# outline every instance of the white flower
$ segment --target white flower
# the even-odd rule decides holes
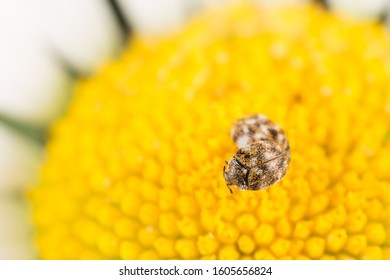
[[[33,230],[30,224],[24,194],[27,187],[33,185],[38,175],[38,169],[43,157],[44,141],[39,141],[50,126],[62,113],[72,93],[72,86],[76,74],[89,75],[118,54],[125,38],[123,31],[128,24],[135,32],[152,34],[164,32],[180,25],[194,12],[205,6],[219,5],[229,1],[225,0],[92,0],[37,0],[33,1],[11,0],[0,0],[0,105],[0,259],[29,259],[39,257],[33,246]],[[329,5],[339,11],[347,11],[359,16],[374,17],[387,13],[389,9],[387,0],[366,0],[362,1],[342,0],[329,0]],[[292,4],[308,2],[310,0],[253,0],[265,4]]]

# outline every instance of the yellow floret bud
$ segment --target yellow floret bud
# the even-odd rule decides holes
[[[219,240],[223,243],[234,243],[237,239],[239,237],[239,233],[238,229],[231,224],[224,223],[220,223],[217,228],[217,233]]]
[[[369,244],[376,245],[380,245],[384,243],[386,239],[386,232],[384,227],[383,224],[379,223],[369,223],[371,224],[367,224],[364,231],[367,237],[367,240]]]
[[[161,191],[160,192],[160,193],[158,205],[160,209],[164,211],[171,210],[175,208],[175,204],[177,199],[177,191],[174,189],[167,188]]]
[[[321,257],[323,255],[325,247],[325,241],[323,238],[317,237],[310,237],[306,242],[305,247],[305,251],[309,257],[313,259],[317,259]]]
[[[251,214],[244,214],[240,216],[239,216],[237,220],[237,226],[240,231],[244,233],[250,233],[254,231],[256,229],[258,222],[255,216]]]
[[[278,238],[271,244],[270,249],[273,254],[277,257],[282,257],[280,256],[286,255],[289,250],[292,242],[286,239]]]
[[[352,235],[348,237],[345,248],[347,252],[355,256],[359,255],[362,251],[366,249],[367,245],[367,238],[365,235],[361,234],[356,234],[358,235]]]
[[[195,239],[180,239],[176,241],[175,248],[179,255],[184,259],[195,259],[199,257],[196,241]]]
[[[104,258],[105,257],[98,252],[92,249],[88,249],[83,251],[80,254],[80,259],[83,260],[103,260]],[[126,259],[130,259],[132,258],[128,258]]]
[[[326,254],[322,256],[321,259],[322,260],[336,260],[336,256],[332,255],[328,255]]]
[[[252,238],[248,235],[241,235],[238,240],[238,247],[240,251],[246,254],[251,254],[254,250],[256,247],[255,243]]]
[[[390,259],[390,248],[384,248],[383,250],[382,248],[383,258],[383,259],[388,260]]]
[[[344,206],[342,205],[340,205],[331,211],[330,215],[332,216],[332,220],[335,227],[339,227],[344,225],[346,221],[347,215],[347,213]]]
[[[289,255],[290,255],[294,258],[296,257],[303,251],[305,243],[303,240],[298,239],[294,239],[293,241],[292,239],[291,245],[289,251]]]
[[[343,248],[345,243],[347,239],[347,234],[346,230],[341,228],[342,229],[335,229],[330,232],[327,237],[326,242],[326,249],[329,251],[334,253],[339,251]]]
[[[297,238],[305,239],[310,235],[312,231],[313,223],[312,221],[300,221],[296,223],[295,228],[293,234],[294,237]]]
[[[138,258],[141,260],[159,260],[160,258],[156,251],[152,249],[148,249],[150,250],[146,250],[142,252],[141,252]]]
[[[362,259],[373,260],[377,260],[382,259],[383,255],[382,253],[382,249],[380,247],[376,246],[367,246],[363,252],[362,251],[361,257]]]
[[[187,196],[180,196],[177,201],[177,208],[179,212],[182,216],[194,216],[198,214],[197,204],[194,198],[190,196],[186,195]]]
[[[155,240],[159,235],[159,233],[155,228],[151,226],[141,228],[138,232],[138,239],[141,244],[146,247],[151,247]]]
[[[138,230],[140,226],[137,222],[131,219],[125,218],[121,218],[117,220],[116,219],[114,226],[114,231],[119,237],[132,239],[133,238],[137,235]]]
[[[159,219],[159,228],[160,232],[167,236],[177,236],[179,233],[177,226],[177,215],[173,212],[165,212],[160,214]]]
[[[263,223],[264,224],[260,224],[258,228],[255,230],[254,235],[255,242],[259,245],[262,246],[271,244],[274,239],[275,234],[275,230],[273,226],[269,224]]]
[[[103,232],[99,234],[99,235],[97,244],[100,251],[105,255],[112,257],[117,257],[118,248],[119,242],[118,238],[113,234],[108,232]]]
[[[203,256],[199,259],[204,260],[216,260],[217,258],[218,257],[214,254],[215,255],[209,255]]]
[[[290,222],[286,218],[282,218],[276,225],[276,230],[279,236],[284,237],[282,238],[287,238],[291,235],[292,229]]]
[[[140,194],[143,200],[146,201],[154,202],[158,201],[159,189],[157,185],[150,182],[145,181],[143,182],[142,183],[142,188],[140,188]]]
[[[222,247],[221,247],[218,254],[218,258],[222,260],[235,260],[239,258],[240,254],[234,245],[226,245]]]
[[[148,203],[144,203],[140,208],[139,217],[141,222],[145,225],[156,225],[158,221],[158,211],[159,211],[158,207],[154,204]]]
[[[119,249],[120,257],[123,259],[137,259],[139,255],[142,251],[142,249],[141,245],[135,242],[131,241],[125,241],[121,243]]]
[[[381,202],[377,199],[372,199],[365,205],[364,210],[369,220],[379,220],[383,219],[383,214],[385,213],[384,208]]]
[[[347,254],[342,253],[340,254],[335,255],[335,258],[338,260],[352,260],[356,259],[352,256]]]
[[[333,220],[331,215],[327,214],[325,215],[323,214],[318,216],[314,219],[313,228],[313,233],[322,236],[326,235],[332,228],[333,226]]]
[[[318,215],[318,214],[323,212],[325,210],[329,203],[329,197],[325,194],[319,194],[311,199],[310,204],[309,202],[308,214],[312,216]]]
[[[121,209],[125,214],[136,217],[138,214],[140,210],[141,203],[142,203],[140,198],[134,193],[130,193],[132,192],[125,194],[120,204]]]
[[[161,258],[166,259],[174,258],[176,256],[175,245],[175,239],[171,239],[163,237],[159,237],[154,241],[153,245],[156,251]]]
[[[217,238],[212,234],[210,233],[205,235],[199,236],[197,243],[199,251],[202,255],[211,255],[216,252],[219,246],[219,244]]]
[[[353,233],[362,231],[366,223],[367,219],[367,217],[363,211],[359,210],[358,210],[351,213],[347,216],[346,227],[347,231]]]
[[[275,256],[269,251],[265,249],[258,249],[254,254],[254,259],[259,260],[274,260],[275,258]]]
[[[103,225],[108,227],[112,227],[114,223],[118,220],[121,215],[120,211],[116,208],[111,206],[106,205],[102,207],[97,209],[96,208],[96,213],[98,221]]]
[[[178,221],[177,225],[181,234],[185,237],[197,237],[200,231],[200,227],[197,221],[196,220],[186,217],[179,221]]]
[[[65,240],[63,244],[62,255],[63,253],[63,259],[73,259],[71,258],[75,255],[80,255],[82,250],[82,245],[77,241],[73,239],[69,238],[70,239]]]
[[[290,221],[294,223],[298,222],[299,221],[304,217],[307,210],[307,205],[297,204],[299,205],[294,205],[290,210],[288,214],[289,218]]]

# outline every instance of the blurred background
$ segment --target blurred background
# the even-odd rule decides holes
[[[24,200],[24,191],[36,181],[38,168],[43,156],[47,132],[51,125],[62,113],[66,107],[67,102],[72,96],[72,87],[77,79],[91,75],[103,65],[118,56],[125,44],[130,43],[133,34],[138,33],[148,36],[166,32],[179,27],[194,14],[209,6],[221,5],[228,1],[218,0],[88,0],[34,0],[30,1],[14,0],[0,0],[0,233],[0,259],[32,259],[37,257],[32,242],[32,230],[27,218],[28,209]],[[315,2],[336,12],[370,20],[383,22],[385,26],[390,26],[390,0],[329,0]],[[262,5],[298,5],[309,2],[304,0],[257,0]]]

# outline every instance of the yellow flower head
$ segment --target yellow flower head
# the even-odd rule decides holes
[[[243,5],[205,13],[188,24],[184,29],[160,38],[139,38],[133,41],[124,55],[91,78],[78,84],[74,99],[65,115],[53,128],[40,182],[31,195],[39,249],[42,257],[48,259],[365,259],[390,259],[390,83],[390,38],[379,24],[340,18],[312,6],[272,10]],[[260,112],[280,125],[288,137],[291,149],[291,160],[289,170],[281,182],[261,191],[235,191],[231,196],[223,178],[222,167],[237,149],[229,134],[235,119]]]

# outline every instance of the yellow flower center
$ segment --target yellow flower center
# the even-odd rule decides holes
[[[64,116],[53,128],[39,185],[30,193],[40,255],[46,259],[324,259],[390,259],[390,175],[389,170],[390,148],[390,38],[379,24],[340,18],[312,6],[270,10],[244,5],[203,13],[181,30],[160,38],[136,38],[120,59],[108,65],[92,78],[78,83],[73,102]],[[291,145],[291,160],[289,170],[281,182],[261,191],[235,191],[232,196],[224,183],[222,168],[237,148],[230,136],[230,129],[236,119],[255,113],[264,114],[284,129]]]

